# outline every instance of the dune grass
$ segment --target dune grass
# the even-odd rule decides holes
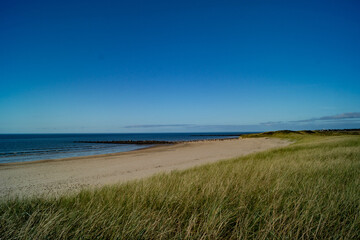
[[[360,136],[342,134],[335,136],[292,133],[279,133],[277,137],[286,137],[297,141],[290,146],[206,165],[184,171],[177,171],[123,184],[107,186],[94,190],[85,190],[78,194],[62,196],[55,198],[39,198],[6,200],[0,203],[0,239],[360,239]]]

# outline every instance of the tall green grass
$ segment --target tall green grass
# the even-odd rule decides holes
[[[304,133],[301,137],[296,137],[297,142],[287,147],[250,155],[203,166],[184,171],[178,171],[128,183],[103,187],[96,190],[85,190],[78,194],[64,196],[56,198],[40,198],[7,200],[0,203],[0,239],[255,239],[360,239],[360,136],[310,136]],[[294,139],[291,133],[288,137]]]

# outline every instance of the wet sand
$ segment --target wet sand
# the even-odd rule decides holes
[[[182,143],[171,145],[163,145],[129,152],[101,155],[29,162],[19,163],[0,164],[0,198],[4,199],[19,196],[19,197],[41,195],[52,196],[62,194],[68,192],[77,192],[84,188],[95,187],[137,179],[150,176],[157,173],[183,169],[244,155],[251,153],[288,145],[289,141],[272,138],[251,138],[247,139],[233,139],[218,141],[205,141]]]

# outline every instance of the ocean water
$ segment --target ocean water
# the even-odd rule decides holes
[[[208,139],[230,138],[235,136],[218,136],[221,135],[245,134],[243,133],[156,133],[147,134],[0,134],[0,163],[20,162],[50,159],[55,159],[71,157],[95,155],[122,152],[134,150],[149,147],[149,145],[119,144],[84,143],[76,143],[76,141],[105,141],[128,140],[147,140],[180,141],[186,141]]]

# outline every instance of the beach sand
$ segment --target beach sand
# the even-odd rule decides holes
[[[276,147],[280,147],[288,145],[289,141],[271,138],[251,138],[247,139],[233,139],[218,141],[205,141],[182,143],[171,145],[163,145],[129,152],[101,155],[31,162],[18,163],[0,164],[0,198],[5,199],[17,196],[21,197],[46,195],[47,196],[54,196],[68,192],[77,192],[84,188],[95,187],[137,179],[149,176],[158,173],[184,169],[221,160],[235,157]]]

